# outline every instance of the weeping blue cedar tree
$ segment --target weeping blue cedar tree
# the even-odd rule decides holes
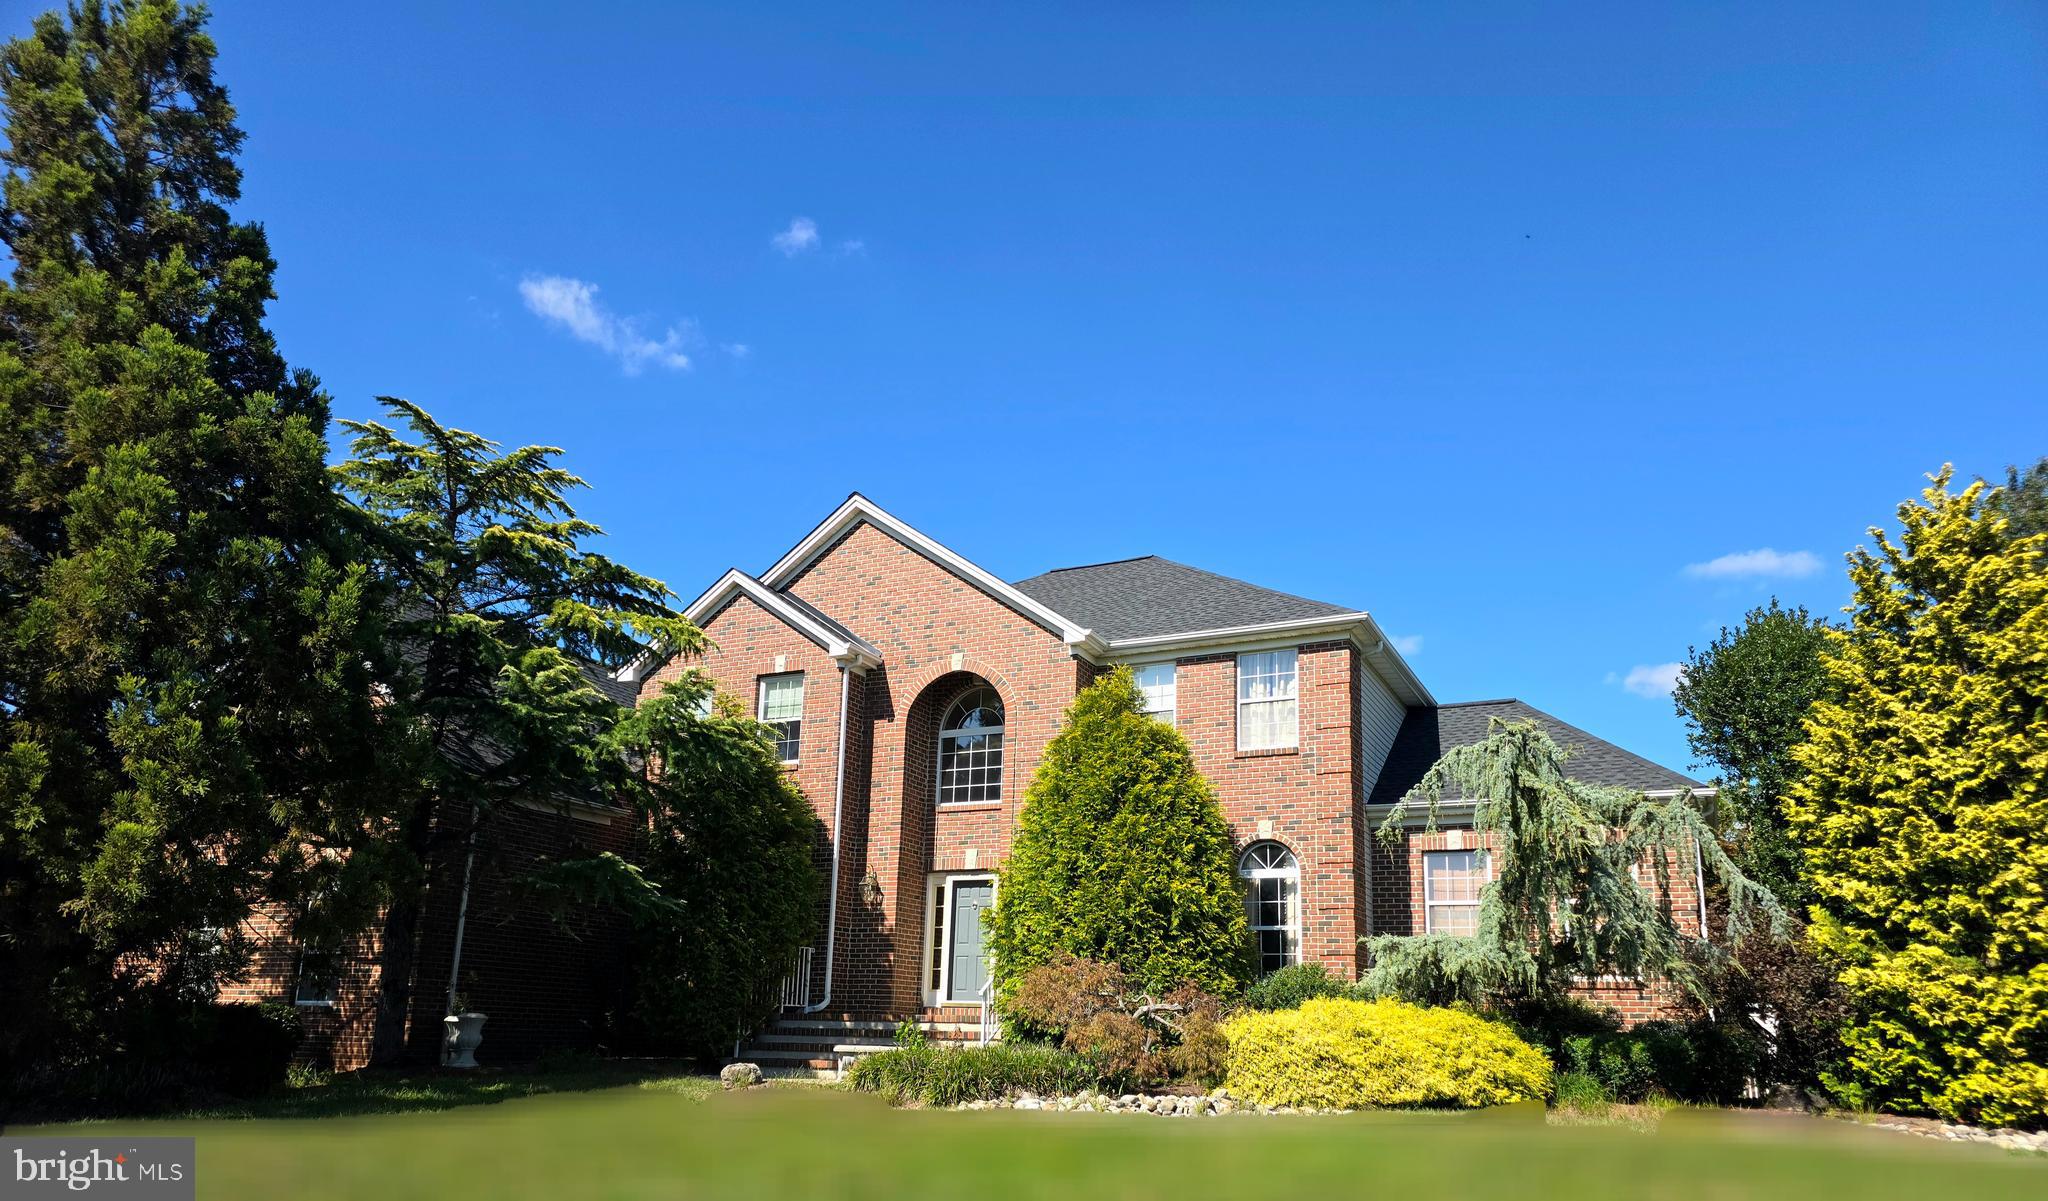
[[[1482,890],[1474,935],[1380,935],[1364,940],[1372,964],[1362,982],[1367,991],[1431,1005],[1461,1001],[1492,1009],[1562,1006],[1576,979],[1607,975],[1671,981],[1694,995],[1705,987],[1699,946],[1681,933],[1665,900],[1677,874],[1691,874],[1697,861],[1726,892],[1725,940],[1741,941],[1759,918],[1779,936],[1787,929],[1781,902],[1734,864],[1688,796],[1652,799],[1635,790],[1586,783],[1569,776],[1569,754],[1536,722],[1493,719],[1485,740],[1449,750],[1387,815],[1377,835],[1385,845],[1399,846],[1413,822],[1432,832],[1445,800],[1472,800],[1472,827],[1490,844],[1494,877]]]

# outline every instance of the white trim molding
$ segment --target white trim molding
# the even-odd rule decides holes
[[[1087,629],[1056,612],[909,525],[856,491],[822,522],[760,577],[760,583],[773,590],[785,587],[850,530],[864,521],[1062,638],[1074,654],[1092,658],[1101,654],[1106,646]]]
[[[1367,612],[1359,611],[1275,622],[1115,640],[1105,644],[1107,663],[1134,663],[1181,655],[1229,651],[1241,653],[1301,645],[1308,642],[1339,640],[1349,641],[1393,688],[1398,699],[1408,706],[1435,706],[1436,701]]]
[[[684,610],[684,616],[700,627],[733,599],[744,596],[821,647],[837,662],[856,671],[865,671],[880,666],[882,653],[864,640],[846,637],[816,620],[802,609],[758,580],[732,568]]]

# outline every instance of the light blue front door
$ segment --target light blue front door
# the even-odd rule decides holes
[[[966,880],[953,883],[950,889],[950,910],[947,915],[951,941],[946,1001],[973,1003],[981,1000],[980,992],[987,978],[987,966],[984,952],[982,915],[992,902],[994,883],[987,880]]]

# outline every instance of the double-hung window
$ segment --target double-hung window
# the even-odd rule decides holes
[[[1297,650],[1290,649],[1241,654],[1237,660],[1238,750],[1243,751],[1291,748],[1297,745],[1298,710],[1297,691]]]
[[[1177,704],[1176,665],[1171,662],[1141,665],[1134,669],[1134,679],[1143,697],[1145,711],[1166,724],[1175,725]]]
[[[1471,935],[1477,932],[1480,894],[1488,880],[1490,870],[1486,851],[1475,850],[1423,852],[1425,932],[1458,935]]]
[[[759,683],[759,719],[774,730],[778,756],[783,763],[796,763],[800,755],[803,708],[804,674],[799,672],[761,677]]]

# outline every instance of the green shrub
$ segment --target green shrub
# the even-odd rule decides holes
[[[1227,1084],[1235,1094],[1253,1103],[1350,1109],[1383,1106],[1486,1106],[1543,1098],[1551,1092],[1551,1067],[1544,1054],[1500,1024],[1457,1010],[1419,1007],[1393,999],[1370,1001],[1314,997],[1295,1010],[1241,1013],[1225,1024],[1229,1044]]]
[[[1355,985],[1331,974],[1323,964],[1311,962],[1289,965],[1266,975],[1252,985],[1247,996],[1247,1002],[1252,1009],[1269,1011],[1292,1009],[1313,998],[1356,996]]]
[[[1666,1022],[1652,1022],[1627,1030],[1569,1037],[1564,1043],[1561,1067],[1596,1078],[1615,1100],[1634,1104],[1659,1094],[1673,1099],[1697,1101],[1718,1099],[1702,1079],[1702,1056],[1694,1035],[1708,1036],[1713,1032]]]
[[[1596,1114],[1604,1113],[1610,1108],[1613,1098],[1597,1078],[1584,1072],[1572,1071],[1560,1074],[1556,1079],[1555,1105],[1559,1108],[1576,1110],[1583,1113]]]
[[[1015,841],[1003,869],[988,936],[999,1000],[1007,1001],[1026,972],[1069,955],[1115,966],[1156,994],[1190,983],[1217,997],[1240,997],[1251,974],[1251,947],[1232,837],[1213,788],[1197,769],[1189,744],[1177,729],[1146,714],[1128,668],[1119,668],[1079,692],[1027,791]]]
[[[944,1048],[929,1045],[901,1047],[856,1059],[846,1073],[846,1083],[855,1090],[878,1093],[894,1104],[948,1106],[971,1100],[989,1100],[1027,1091],[1045,1095],[1062,1095],[1123,1083],[1102,1073],[1088,1058],[1053,1047],[1026,1043],[1001,1043],[983,1047]]]

